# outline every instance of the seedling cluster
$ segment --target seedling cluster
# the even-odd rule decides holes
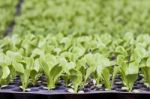
[[[132,87],[137,79],[139,74],[143,74],[144,82],[149,88],[150,82],[149,76],[150,68],[150,35],[140,35],[136,37],[131,33],[127,33],[121,38],[115,38],[108,34],[99,35],[95,34],[91,35],[84,35],[76,36],[76,34],[72,35],[65,36],[61,33],[54,36],[50,35],[44,36],[36,36],[31,34],[19,38],[18,35],[14,35],[11,37],[6,37],[0,40],[1,45],[0,48],[0,67],[1,72],[0,83],[1,85],[10,83],[19,74],[22,84],[23,91],[27,88],[29,83],[35,85],[39,77],[43,74],[46,76],[47,88],[51,90],[55,88],[55,84],[61,79],[65,80],[66,88],[69,84],[73,88],[76,93],[80,87],[82,88],[92,79],[96,80],[95,85],[103,84],[107,89],[111,89],[114,81],[117,76],[120,76],[123,83],[128,89],[128,91],[132,91]]]
[[[150,20],[149,16],[150,8],[150,0],[23,0],[23,4],[18,4],[19,0],[0,0],[0,36],[2,36],[13,21],[14,23],[13,31],[11,36],[7,36],[0,39],[0,86],[7,85],[14,82],[15,77],[20,77],[21,84],[20,86],[25,92],[29,85],[36,86],[41,77],[46,77],[46,87],[48,90],[52,90],[56,88],[58,82],[63,82],[66,88],[72,88],[74,92],[80,92],[92,81],[93,85],[103,87],[107,90],[112,90],[115,82],[115,79],[119,77],[124,86],[127,91],[131,92],[139,77],[142,77],[141,82],[149,88],[150,86],[150,28]],[[20,14],[16,15],[17,4],[22,5],[20,8]]]

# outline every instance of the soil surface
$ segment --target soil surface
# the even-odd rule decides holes
[[[71,86],[65,86],[65,83],[63,79],[62,81],[62,79],[57,82],[56,86],[57,87],[51,90],[48,90],[46,86],[47,86],[46,79],[46,78],[44,75],[40,77],[36,84],[37,85],[34,85],[30,83],[29,84],[27,89],[26,90],[27,94],[28,92],[45,93],[59,93],[57,94],[62,93],[73,93],[73,92],[69,90],[72,90]],[[126,88],[123,84],[120,77],[117,77],[115,80],[114,85],[113,83],[112,88],[113,89],[109,90],[104,87],[105,86],[101,84],[99,85],[95,85],[93,80],[92,79],[83,87],[85,88],[79,88],[78,94],[79,93],[85,93],[106,92],[128,92]],[[3,91],[6,92],[23,92],[23,91],[20,86],[21,86],[21,82],[19,77],[18,76],[14,79],[15,80],[7,85],[5,85],[1,86],[0,91],[3,92]],[[146,92],[150,93],[150,88],[146,87],[143,82],[143,77],[139,75],[138,79],[137,80],[134,85],[132,92],[137,93],[142,93]],[[110,82],[111,84],[111,81]]]

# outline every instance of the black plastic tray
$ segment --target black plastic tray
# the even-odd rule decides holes
[[[122,92],[106,92],[108,91],[102,92],[98,92],[82,93],[73,94],[71,93],[48,93],[32,92],[12,92],[0,91],[0,99],[150,99],[150,93],[138,93]]]

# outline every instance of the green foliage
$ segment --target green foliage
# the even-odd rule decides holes
[[[115,36],[121,35],[127,32],[132,32],[136,34],[145,33],[150,33],[150,32],[149,28],[150,24],[149,14],[150,6],[149,7],[150,1],[148,0],[95,0],[37,0],[25,0],[23,4],[22,5],[21,15],[16,18],[16,24],[13,33],[22,35],[26,35],[27,33],[47,35],[48,34],[53,34],[62,33],[65,35],[72,34],[76,35],[91,34],[98,34],[109,33]],[[108,41],[106,35],[106,43],[110,42]]]
[[[4,32],[5,32],[7,28],[13,20],[16,12],[16,6],[18,2],[18,0],[0,0],[0,15],[1,13],[0,18],[0,38],[4,36]]]
[[[128,88],[128,91],[132,91],[133,86],[140,72],[144,75],[144,82],[148,87],[150,84],[149,76],[150,66],[150,44],[146,42],[150,36],[148,35],[140,35],[136,37],[131,34],[125,34],[125,35],[124,38],[118,37],[111,38],[111,35],[106,34],[102,35],[94,34],[90,36],[85,35],[79,36],[75,35],[69,36],[71,35],[65,36],[60,33],[54,36],[50,34],[46,36],[36,36],[32,34],[28,34],[25,36],[21,36],[15,35],[11,37],[6,37],[0,40],[1,43],[0,48],[0,85],[7,84],[18,75],[20,76],[23,90],[27,88],[29,83],[36,84],[39,77],[44,73],[47,79],[47,86],[50,91],[55,88],[57,83],[60,78],[64,80],[67,86],[69,85],[73,88],[75,92],[78,92],[80,88],[82,88],[92,79],[96,80],[95,86],[102,84],[108,89],[111,89],[113,84],[110,81],[112,75],[112,82],[113,82],[116,77],[120,75],[124,85]],[[110,39],[106,41],[106,35]],[[125,37],[128,35],[132,36],[129,38]]]

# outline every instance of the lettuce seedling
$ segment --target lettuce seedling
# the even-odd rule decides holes
[[[72,69],[68,72],[70,72],[70,79],[73,85],[73,88],[76,93],[78,91],[78,87],[82,85],[82,80],[83,82],[82,76],[83,76],[81,72],[78,70]]]
[[[29,83],[29,78],[31,74],[32,69],[33,71],[34,63],[34,59],[30,57],[24,57],[20,62],[19,60],[17,61],[18,60],[13,61],[13,66],[18,74],[19,74],[21,78],[22,86],[23,91],[25,91],[25,90],[27,87]]]
[[[125,86],[127,86],[129,91],[131,91],[134,83],[136,80],[138,76],[139,68],[139,61],[135,61],[134,56],[136,56],[135,50],[134,49],[134,54],[133,52],[130,58],[130,61],[127,53],[127,51],[122,47],[120,46],[116,48],[116,51],[118,55],[117,58],[116,65],[118,65],[115,69],[114,67],[113,79],[115,78],[114,75],[117,75],[115,74],[120,73],[121,75],[121,77]]]
[[[97,76],[96,81],[97,79],[97,83],[99,83],[99,81],[103,81],[106,88],[107,87],[109,89],[111,88],[110,79],[110,73],[108,67],[110,66],[110,62],[109,59],[106,58],[102,55],[98,53],[92,54],[93,53],[88,53],[90,54],[85,55],[85,59],[86,63],[85,66],[86,64],[90,67],[87,67],[86,71],[85,75],[86,73],[84,80],[86,81],[89,77],[90,79],[91,74],[94,74],[96,71]]]
[[[120,59],[118,58],[123,58],[123,56],[121,57],[122,56],[118,57],[120,56],[117,57],[118,61],[117,59],[117,65],[119,65],[114,68],[113,77],[113,82],[114,80],[116,75],[119,73],[121,74],[121,77],[125,86],[127,86],[129,91],[131,91],[134,83],[136,80],[138,76],[139,66],[138,68],[139,64],[137,62],[133,62],[129,63],[129,64],[124,61],[124,59]]]
[[[146,86],[147,84],[147,87],[150,87],[150,57],[143,59],[140,64],[141,69],[144,76],[144,82]]]
[[[97,83],[99,83],[99,80],[104,82],[105,87],[109,89],[111,89],[110,77],[110,73],[109,68],[111,65],[110,61],[108,61],[110,60],[106,58],[99,54],[96,55],[98,55],[96,59],[98,59],[96,61],[97,63],[97,67],[96,71],[98,78],[97,79]]]
[[[47,83],[47,85],[48,89],[52,89],[55,88],[55,84],[57,80],[61,75],[63,71],[63,70],[62,66],[59,66],[56,56],[50,54],[46,54],[48,55],[45,55],[45,57],[42,57],[38,60],[40,61],[40,65],[42,68],[47,78],[48,85]]]
[[[134,62],[130,63],[129,63],[128,67],[125,73],[126,81],[125,79],[125,84],[128,88],[129,91],[131,91],[134,84],[137,79],[139,70],[139,66],[138,68],[139,64],[140,63]]]
[[[10,74],[10,69],[9,68],[10,62],[9,57],[4,54],[5,53],[0,53],[0,72],[1,70],[0,75],[0,85],[8,83],[10,80],[6,78],[8,78]]]
[[[87,54],[84,56],[86,62],[85,66],[87,66],[86,73],[84,80],[86,81],[92,73],[94,73],[96,69],[96,63],[94,55],[91,53]]]
[[[34,35],[30,34],[32,35],[29,35],[25,36],[23,40],[22,41],[21,46],[24,50],[24,56],[30,56],[32,54],[32,50],[36,48],[38,45],[39,38]]]
[[[76,65],[75,62],[71,61],[67,61],[67,59],[65,57],[62,56],[58,57],[59,66],[62,66],[63,68],[63,70],[65,74],[64,76],[63,74],[63,78],[65,81],[67,87],[68,82],[69,84],[70,79],[69,75],[70,77],[70,71],[69,73],[70,70],[75,68]]]
[[[31,71],[30,76],[32,80],[32,84],[35,85],[38,79],[42,74],[40,71],[41,69],[39,61],[39,59],[35,59],[34,62],[34,64],[32,65],[34,65]]]

